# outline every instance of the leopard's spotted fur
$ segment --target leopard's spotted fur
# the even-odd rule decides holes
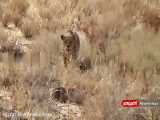
[[[67,66],[71,61],[75,61],[77,59],[79,52],[80,46],[80,42],[79,37],[76,32],[74,32],[70,30],[68,31],[66,31],[68,32],[62,35],[61,34],[61,38],[63,42],[63,47],[64,45],[63,50],[63,54],[64,64],[66,68]]]

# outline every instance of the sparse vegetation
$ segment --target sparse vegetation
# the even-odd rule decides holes
[[[3,14],[2,19],[2,23],[6,28],[8,25],[8,24],[12,23],[16,26],[18,26],[19,22],[20,24],[21,16],[17,13],[15,13],[11,11],[7,11]]]
[[[39,30],[39,27],[37,23],[36,22],[29,19],[24,19],[21,24],[20,27],[20,29],[26,38],[30,38],[37,34],[38,34]]]
[[[29,5],[27,1],[28,0],[9,0],[8,5],[7,7],[12,11],[21,15],[24,15]]]
[[[1,33],[0,31],[0,38],[1,46],[6,40],[7,42],[8,37],[4,30],[2,29],[0,29]]]
[[[159,42],[160,34],[160,2],[157,0],[102,0],[53,0],[0,0],[0,56],[0,70],[0,91],[3,89],[12,93],[11,102],[8,102],[12,109],[22,112],[46,112],[56,114],[58,110],[57,104],[51,94],[55,88],[63,87],[71,93],[66,93],[73,98],[66,102],[60,104],[67,105],[74,103],[80,108],[82,108],[83,113],[79,119],[90,120],[159,120],[160,118],[158,109],[147,108],[137,109],[125,109],[120,106],[122,99],[137,99],[156,100],[160,99],[160,40]],[[73,29],[78,33],[80,40],[80,52],[77,58],[78,66],[72,62],[65,68],[63,58],[63,43],[60,36],[67,29]],[[19,62],[11,60],[13,56],[7,56],[6,51],[21,53],[21,49],[14,47],[20,44],[22,46],[25,53]],[[0,95],[0,108],[7,109],[2,101]],[[7,28],[10,24],[14,24],[11,30]],[[35,120],[45,119],[40,117]],[[71,114],[69,110],[66,114]]]
[[[15,24],[15,26],[17,26],[22,18],[24,16],[25,16],[26,11],[29,6],[28,2],[26,0],[22,1],[24,0],[9,0],[9,1],[5,3],[2,15],[2,22],[5,27],[9,26],[7,25],[11,23]]]

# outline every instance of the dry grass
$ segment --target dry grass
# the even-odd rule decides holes
[[[0,21],[2,18],[2,7],[0,5]]]
[[[44,9],[40,9],[39,13],[42,18],[45,19],[49,20],[52,19],[53,16],[52,15],[49,8],[42,8]]]
[[[0,38],[1,46],[3,42],[7,41],[8,36],[7,35],[3,29],[0,29],[1,33],[0,31]]]
[[[6,28],[8,24],[11,23],[15,24],[16,27],[19,23],[21,19],[25,14],[26,11],[29,6],[30,5],[26,2],[28,1],[18,0],[11,0],[7,2],[4,4],[4,7],[2,17],[2,23]]]
[[[8,10],[8,11],[5,12],[2,17],[2,23],[6,28],[10,22],[11,23],[12,23],[16,26],[18,26],[20,22],[21,18],[21,17],[18,13],[14,13],[14,12]]]
[[[24,15],[29,5],[27,1],[25,0],[10,0],[8,4],[8,8],[12,11],[19,14]]]
[[[154,9],[152,8],[153,9],[149,9],[145,11],[143,15],[143,19],[144,23],[156,32],[158,32],[160,27],[160,16],[159,12],[160,10],[155,8]]]
[[[24,18],[19,26],[20,29],[24,35],[24,37],[29,38],[33,37],[34,35],[38,34],[39,30],[39,26],[36,22],[31,19]]]

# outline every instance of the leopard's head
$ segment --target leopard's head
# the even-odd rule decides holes
[[[72,43],[74,39],[74,35],[72,31],[70,30],[68,30],[68,31],[61,35],[61,39],[63,42],[65,46],[69,47]]]

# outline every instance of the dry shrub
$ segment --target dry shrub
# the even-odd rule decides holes
[[[54,7],[56,6],[51,4],[54,4],[52,3],[48,3],[50,1],[46,1],[48,2],[44,3],[43,4],[38,2],[37,4],[40,6],[38,6],[39,8],[39,15],[41,18],[41,28],[43,29],[47,29],[49,31],[54,31],[54,32],[63,26],[64,22],[63,24],[59,15],[61,14],[57,14],[58,9],[57,12]]]
[[[9,60],[13,61],[11,60],[16,61],[19,59],[19,61],[21,57],[22,58],[24,54],[24,48],[23,50],[22,46],[16,44],[16,42],[11,42],[6,39],[7,40],[2,41],[1,44],[0,48],[0,52],[3,53],[7,54],[8,58],[8,60]]]
[[[7,63],[8,65],[5,64],[4,68],[2,68],[4,71],[4,73],[1,73],[0,76],[2,81],[1,82],[2,87],[4,88],[11,89],[15,87],[16,87],[16,85],[18,81],[19,75],[17,74],[17,70],[15,68],[15,64],[13,63]]]
[[[20,111],[25,111],[23,110],[27,109],[28,105],[27,107],[28,102],[27,104],[29,97],[28,99],[29,95],[28,97],[27,92],[25,89],[25,87],[24,89],[21,85],[20,87],[15,89],[14,92],[14,99],[15,101],[14,102],[16,109]],[[17,84],[18,86],[18,83]]]
[[[37,1],[37,3],[38,7],[40,16],[41,16],[43,21],[44,21],[44,23],[42,21],[42,24],[45,24],[45,22],[46,22],[45,29],[46,28],[49,30],[55,29],[55,25],[57,30],[60,29],[65,28],[63,27],[68,27],[72,21],[74,17],[77,12],[72,9],[75,9],[76,5],[78,2],[77,0],[75,1],[63,1],[65,0],[55,1],[53,4],[53,2],[49,0],[47,1],[39,1],[41,2]],[[47,23],[46,21],[45,18],[46,20],[47,18]],[[43,8],[45,9],[42,9]]]
[[[84,74],[83,78],[82,78],[81,74],[78,69],[74,64],[69,64],[68,68],[66,70],[65,67],[61,64],[59,64],[55,66],[56,75],[57,79],[61,80],[63,86],[65,86],[67,88],[77,88],[82,92],[84,92],[85,88],[87,92],[88,91],[88,94],[90,90],[90,92],[94,92],[91,90],[93,90],[96,83],[96,80],[92,80],[92,82],[88,82],[90,81],[89,77],[87,77],[87,75],[89,75],[90,74],[86,74],[86,76]],[[84,77],[85,81],[81,81],[83,80]],[[89,84],[86,84],[87,83]]]
[[[16,26],[18,26],[19,22],[20,24],[21,19],[21,15],[20,15],[17,13],[10,10],[6,10],[3,15],[2,18],[2,23],[6,28],[10,22],[11,23],[12,23]]]
[[[25,0],[10,0],[8,4],[8,8],[12,11],[21,15],[24,15],[29,5],[27,1]]]
[[[26,38],[30,38],[37,34],[38,34],[39,30],[39,26],[34,20],[25,18],[21,21],[23,22],[20,24],[20,29]]]
[[[87,20],[89,21],[80,21],[80,24],[79,29],[85,33],[86,35],[86,39],[84,40],[89,41],[84,43],[80,46],[86,46],[86,48],[88,48],[87,52],[84,52],[83,51],[84,55],[88,52],[91,54],[89,56],[95,64],[97,60],[98,60],[100,64],[104,62],[105,54],[106,54],[107,42],[107,33],[97,22],[90,20],[92,21]],[[83,50],[83,47],[82,48]],[[84,49],[85,51],[85,48]]]
[[[155,8],[150,9],[152,8],[149,8],[145,10],[143,16],[143,21],[146,25],[147,26],[151,27],[155,32],[158,32],[160,27],[160,13],[159,15],[160,10]]]
[[[151,92],[153,89],[158,88],[153,84],[159,83],[157,80],[152,80],[152,84],[150,84],[150,90],[146,93],[143,92],[143,90],[146,86],[145,85],[147,81],[142,81],[144,80],[138,79],[136,80],[132,78],[130,79],[126,78],[122,79],[119,79],[115,73],[117,68],[113,68],[113,65],[110,69],[101,67],[97,70],[102,74],[99,74],[102,79],[97,83],[96,90],[96,94],[90,95],[92,96],[87,96],[84,107],[85,113],[84,115],[86,119],[91,120],[91,119],[95,120],[99,119],[108,120],[134,120],[142,118],[144,115],[144,118],[149,119],[151,114],[151,113],[147,111],[151,111],[156,114],[152,114],[152,117],[157,118],[160,116],[156,113],[159,113],[159,111],[155,109],[153,112],[150,108],[144,109],[146,108],[138,109],[123,109],[121,105],[120,105],[122,100],[127,99],[142,99],[140,98],[149,99],[153,99],[157,98],[158,100],[157,96],[159,96],[156,91]],[[98,67],[100,66],[95,66]],[[136,114],[136,119],[135,117]]]
[[[42,19],[42,24],[41,28],[43,29],[47,29],[46,30],[55,32],[61,29],[62,29],[63,24],[62,26],[61,21],[54,19],[50,20],[44,19],[43,21]]]
[[[55,1],[56,4],[55,4],[51,1],[47,0],[45,1],[40,1],[42,2],[37,1],[37,6],[38,4],[39,9],[44,8],[49,8],[52,12],[52,14],[53,12],[55,16],[63,16],[65,12],[66,13],[68,11],[65,11],[65,6],[67,6],[67,1],[59,0],[61,1]]]
[[[2,10],[3,12],[1,5],[0,6],[0,22],[2,18]]]
[[[0,29],[0,45],[1,45],[6,41],[7,41],[8,36],[7,35],[5,31],[1,28]]]
[[[18,26],[19,22],[20,23],[22,16],[24,16],[27,9],[29,5],[27,2],[28,1],[18,0],[9,0],[11,1],[7,2],[6,6],[3,11],[4,11],[2,17],[2,23],[5,27],[10,23],[12,23],[16,25],[14,26]]]
[[[99,70],[96,70],[100,73],[95,76],[98,77],[99,76],[101,78],[97,84],[96,85],[96,90],[95,94],[87,96],[84,107],[85,114],[84,115],[86,119],[91,120],[91,119],[96,120],[104,119],[105,120],[109,119],[112,120],[121,119],[125,119],[126,116],[121,109],[120,104],[121,100],[125,95],[125,90],[127,90],[123,87],[122,86],[124,83],[115,78],[114,80],[114,72],[113,70],[110,74],[111,70],[110,68],[108,72],[108,68],[101,66],[102,67],[98,66],[95,67]]]
[[[70,11],[72,12],[77,6],[79,2],[79,0],[73,0],[71,1],[70,2]]]
[[[3,60],[3,55],[2,57],[1,52],[3,52],[3,48],[5,45],[8,39],[8,37],[4,30],[1,28],[0,31],[0,61]]]
[[[46,70],[42,69],[38,71],[34,71],[33,69],[25,70],[26,71],[16,69],[17,66],[15,64],[15,67],[10,68],[11,70],[9,71],[7,70],[0,74],[1,81],[0,82],[1,87],[7,86],[9,91],[12,93],[12,103],[13,109],[16,109],[16,111],[23,112],[30,110],[30,112],[39,112],[43,113],[47,111],[50,112],[54,109],[55,109],[54,103],[49,103],[52,101],[49,101],[50,96],[49,89],[52,88],[52,89],[55,87],[56,81],[53,76],[50,76],[50,73]],[[6,110],[8,110],[8,108],[7,108],[1,104],[3,109]],[[14,116],[15,118],[18,116]]]
[[[52,20],[52,16],[53,17],[51,12],[49,8],[42,7],[44,8],[42,9],[40,9],[39,12],[40,16],[44,19],[50,20],[51,18]]]
[[[91,25],[92,27],[92,24],[96,24],[97,27],[97,24],[99,28],[97,29],[101,31],[102,28],[103,32],[107,32],[109,31],[104,31],[106,27],[112,26],[113,28],[113,25],[112,24],[116,24],[116,23],[111,21],[116,20],[117,15],[121,15],[119,13],[119,11],[121,4],[120,2],[117,6],[116,2],[110,2],[108,1],[109,4],[107,4],[107,7],[105,3],[107,1],[96,1],[96,0],[93,2],[89,0],[88,1],[84,2],[86,1],[82,1],[78,4],[77,8],[77,12],[79,10],[78,14],[80,17],[82,21],[86,21],[89,26]],[[111,24],[108,22],[112,22]],[[105,4],[105,8],[104,6]],[[119,22],[118,20],[117,22]],[[110,28],[111,30],[111,27]]]
[[[159,45],[159,40],[158,42],[159,34],[156,35],[153,33],[145,31],[144,30],[140,28],[141,29],[130,31],[132,32],[127,32],[127,31],[123,34],[121,36],[117,41],[112,41],[111,43],[111,47],[108,53],[110,56],[108,57],[114,58],[117,56],[118,58],[117,64],[124,63],[126,63],[125,68],[126,66],[127,71],[133,71],[131,72],[140,71],[143,73],[144,73],[144,79],[148,79],[153,77],[153,73],[155,66],[157,66],[159,63],[159,53],[158,55],[159,47],[156,45]],[[115,57],[113,57],[114,55]]]
[[[144,8],[143,1],[139,0],[133,0],[135,1],[127,0],[123,3],[123,10],[125,11],[123,11],[126,18],[127,19],[128,18],[139,17],[139,15],[141,15],[143,11]]]
[[[6,28],[11,19],[11,13],[9,12],[5,12],[7,13],[3,14],[2,19],[2,23]]]
[[[39,35],[35,36],[34,40],[38,43],[35,44],[36,47],[37,45],[40,49],[41,59],[40,59],[42,67],[52,67],[52,65],[58,65],[56,64],[63,62],[61,61],[62,57],[62,54],[61,56],[62,50],[62,44],[60,39],[60,35],[54,34],[53,33],[46,30],[41,30]]]

